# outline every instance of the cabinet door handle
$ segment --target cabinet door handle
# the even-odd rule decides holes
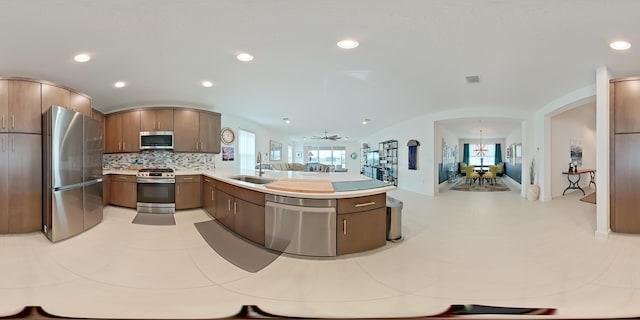
[[[122,147],[123,151],[126,150],[126,146],[125,142],[122,142]]]
[[[196,141],[195,144],[195,149],[197,152],[198,148],[198,141]]]
[[[176,193],[179,194],[180,192],[180,190],[179,185],[176,185]]]
[[[228,211],[231,211],[231,208],[230,199],[228,199]]]
[[[234,200],[234,215],[236,215],[237,211],[237,204]]]
[[[193,178],[191,177],[185,177],[182,179],[187,180],[193,180]]]
[[[2,127],[3,129],[7,126],[6,125],[5,115],[2,115]]]
[[[346,235],[347,233],[347,221],[345,218],[343,221],[343,235]]]
[[[12,115],[12,129],[15,129],[15,115]]]
[[[200,142],[200,150],[203,151],[204,149],[204,143],[202,142]]]
[[[362,207],[366,206],[375,205],[375,201],[371,201],[373,202],[362,203],[356,204],[355,207]]]
[[[118,145],[118,151],[121,151],[122,150],[121,145],[123,143],[119,142]]]
[[[214,192],[212,189],[211,194],[211,199],[213,202],[214,198]]]

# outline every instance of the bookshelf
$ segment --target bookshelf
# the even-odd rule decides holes
[[[377,179],[392,185],[397,186],[398,182],[398,140],[388,140],[379,143],[379,157],[378,168],[381,175]]]

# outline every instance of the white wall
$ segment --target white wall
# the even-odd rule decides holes
[[[578,141],[582,146],[583,151],[582,166],[577,169],[596,169],[596,115],[595,102],[591,102],[583,106],[577,107],[551,117],[551,194],[552,198],[560,196],[568,185],[567,176],[562,174],[563,171],[567,171],[569,166],[570,150],[570,144],[572,140]],[[589,174],[584,174],[581,178],[579,185],[584,189],[589,185]],[[570,190],[566,192],[581,192],[578,190]],[[574,181],[577,177],[572,177]]]
[[[434,151],[436,167],[439,163],[443,163],[445,169],[449,169],[449,166],[451,166],[458,161],[456,158],[450,160],[446,159],[443,159],[443,139],[447,146],[458,150],[458,154],[460,154],[462,150],[461,144],[460,146],[458,136],[447,130],[446,126],[440,124],[437,121],[434,125],[434,144],[436,147]],[[439,171],[436,171],[436,175],[434,176],[437,184],[439,181]],[[436,188],[434,193],[439,194],[439,188]],[[440,184],[448,183],[446,180]],[[455,169],[457,170],[457,165]]]

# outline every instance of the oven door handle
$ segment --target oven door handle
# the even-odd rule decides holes
[[[156,183],[162,184],[166,184],[170,183],[175,184],[175,179],[168,179],[160,178],[162,179],[152,178],[137,178],[137,183],[151,184]]]

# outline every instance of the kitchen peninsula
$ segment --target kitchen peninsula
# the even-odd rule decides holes
[[[386,245],[386,192],[394,190],[395,186],[385,185],[358,174],[346,173],[330,173],[287,171],[266,171],[260,178],[256,171],[241,172],[217,170],[184,170],[176,169],[175,173],[176,177],[176,208],[180,197],[180,177],[191,177],[200,182],[200,193],[191,192],[189,201],[195,207],[203,207],[213,218],[217,220],[229,230],[257,244],[274,250],[306,256],[333,256],[366,251]],[[315,181],[336,186],[349,185],[348,191],[326,191],[319,192],[309,191],[290,191],[269,188],[269,183],[284,180],[292,182],[298,181],[305,182]],[[120,177],[135,176],[136,170],[104,170],[106,181],[127,180]],[[110,187],[105,187],[105,196],[108,203],[122,205],[123,202],[113,198],[115,194],[108,195]]]

